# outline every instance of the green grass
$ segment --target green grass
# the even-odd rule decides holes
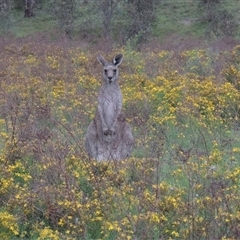
[[[170,35],[194,38],[205,38],[206,30],[208,27],[208,23],[204,23],[203,18],[204,17],[203,10],[199,8],[199,1],[161,1],[156,12],[156,21],[152,27],[152,32],[153,36],[162,39]],[[2,20],[5,19],[0,30],[0,35],[4,36],[8,33],[17,38],[27,37],[39,33],[50,34],[59,27],[53,16],[49,10],[46,3],[41,9],[35,9],[35,17],[29,18],[23,18],[24,12],[22,11],[14,11],[6,16],[2,16]],[[77,12],[75,18],[74,28],[72,34],[75,36],[91,36],[98,39],[102,32],[101,13],[98,11],[93,11],[90,5],[80,6],[78,3],[77,8]],[[119,9],[114,15],[112,23],[112,32],[115,39],[119,39],[119,32],[121,32],[128,23],[126,16],[126,12]],[[240,22],[239,7],[240,9],[240,2],[236,0],[226,1],[220,6],[233,15],[238,23]],[[236,35],[237,40],[240,36],[240,28],[239,28]]]
[[[4,33],[2,30],[0,33],[3,35],[5,33],[9,33],[15,37],[18,38],[26,37],[33,34],[40,33],[49,32],[55,29],[56,27],[56,23],[51,17],[51,16],[43,11],[37,11],[35,17],[28,18],[24,18],[24,13],[19,11],[14,11],[13,13],[12,11],[10,18],[11,18],[11,22],[10,23],[7,27]]]
[[[173,33],[179,35],[183,35],[187,33],[191,35],[192,35],[194,30],[196,31],[195,26],[195,20],[197,13],[197,9],[196,4],[190,5],[190,6],[186,3],[181,1],[179,2],[162,3],[157,11],[157,15],[156,13],[157,20],[153,30],[154,35],[158,37],[162,37],[168,34],[172,34]]]
[[[239,114],[237,106],[239,102],[239,91],[234,91],[230,84],[223,88],[219,79],[225,81],[226,69],[238,61],[237,49],[225,56],[229,62],[224,61],[223,71],[220,77],[216,76],[210,82],[210,75],[199,72],[193,75],[186,64],[190,60],[205,56],[193,66],[202,66],[203,61],[212,67],[209,55],[202,51],[189,51],[181,65],[183,74],[174,74],[168,69],[169,65],[174,66],[179,59],[169,53],[163,56],[172,56],[163,63],[162,54],[142,53],[124,49],[125,62],[121,72],[124,80],[122,86],[125,102],[125,112],[129,119],[136,144],[133,157],[117,164],[95,162],[86,157],[82,141],[82,135],[91,114],[85,109],[87,101],[89,109],[96,109],[95,94],[97,87],[93,70],[96,53],[82,52],[81,48],[71,48],[31,43],[20,44],[7,46],[1,56],[2,92],[1,109],[6,109],[6,114],[1,117],[9,121],[9,133],[0,153],[1,175],[0,182],[1,200],[6,210],[1,216],[10,218],[8,226],[2,220],[2,232],[7,234],[8,239],[14,239],[14,234],[10,231],[14,221],[19,227],[19,233],[25,239],[37,239],[41,234],[53,239],[80,238],[83,229],[86,233],[82,239],[127,239],[127,235],[131,229],[130,239],[224,239],[225,236],[234,240],[237,235],[231,226],[238,226],[238,215],[233,213],[239,209],[239,163],[240,142],[239,131],[235,128],[239,121]],[[212,104],[224,112],[224,117],[217,111],[202,110]],[[146,65],[152,63],[151,68],[156,68],[153,76],[148,74]],[[1,120],[0,134],[5,135],[5,121]],[[85,218],[75,229],[75,220]],[[29,135],[22,137],[23,131],[29,131]],[[15,129],[16,134],[12,138],[11,129]],[[190,149],[189,156],[183,155]],[[232,76],[238,78],[237,71]],[[219,96],[219,101],[215,101],[215,96]],[[198,106],[202,99],[207,100]],[[15,117],[18,121],[10,121]],[[46,72],[50,78],[48,82]]]
[[[170,2],[162,2],[159,7],[156,14],[157,20],[153,28],[153,35],[161,38],[167,35],[172,34],[176,35],[194,37],[198,38],[200,37],[204,37],[206,33],[207,23],[203,23],[203,10],[199,8],[198,1],[172,1]],[[237,22],[240,22],[239,10],[240,6],[240,1],[227,1],[223,4],[223,8],[228,10],[236,19]],[[239,30],[236,37],[240,37],[240,32]]]

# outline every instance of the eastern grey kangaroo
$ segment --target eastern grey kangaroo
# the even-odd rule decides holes
[[[130,125],[126,121],[125,115],[122,111],[122,94],[118,83],[119,73],[118,66],[122,63],[123,57],[122,53],[114,57],[111,63],[104,59],[103,55],[98,55],[97,60],[102,64],[103,68],[103,83],[99,91],[98,98],[98,104],[94,119],[90,124],[87,130],[85,138],[85,147],[88,154],[91,158],[95,158],[99,161],[115,160],[119,160],[127,158],[131,154],[134,139],[132,135]]]

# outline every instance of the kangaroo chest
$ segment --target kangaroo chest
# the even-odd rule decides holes
[[[119,112],[120,113],[122,106],[122,94],[119,88],[109,88],[101,91],[101,93],[98,99],[98,101],[101,107],[102,113],[102,115],[107,126],[111,127],[118,116]]]

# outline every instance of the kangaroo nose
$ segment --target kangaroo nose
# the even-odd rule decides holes
[[[108,77],[110,85],[112,82],[112,77]]]

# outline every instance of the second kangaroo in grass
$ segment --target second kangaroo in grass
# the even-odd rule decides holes
[[[123,159],[129,156],[132,149],[133,141],[130,125],[126,121],[124,114],[122,112],[122,94],[118,83],[119,73],[118,67],[122,62],[123,58],[122,54],[116,55],[110,64],[102,55],[98,55],[97,60],[102,64],[103,68],[103,83],[100,89],[98,97],[98,104],[95,116],[93,122],[89,125],[85,140],[85,146],[88,153],[90,157],[96,158],[98,160]]]

